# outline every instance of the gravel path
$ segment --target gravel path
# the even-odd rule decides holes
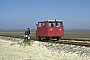
[[[83,47],[71,45],[57,44],[44,42],[40,42],[36,41],[32,42],[30,46],[27,45],[27,46],[22,45],[22,46],[16,42],[8,40],[2,39],[0,39],[0,60],[90,60],[90,48],[88,47]]]

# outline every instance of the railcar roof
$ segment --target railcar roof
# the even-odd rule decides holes
[[[54,21],[62,22],[62,20],[48,20],[44,21],[40,21],[43,22],[48,22],[46,21],[51,22],[56,22]]]
[[[56,21],[54,20],[46,20],[49,21]],[[63,21],[61,20],[55,20],[58,21]]]

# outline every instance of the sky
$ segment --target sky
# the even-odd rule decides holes
[[[36,27],[37,22],[42,21],[51,20],[49,19],[55,20],[53,19],[63,20],[64,24],[64,27],[67,28],[78,28],[82,29],[85,28],[89,28],[90,30],[90,0],[0,0],[0,26],[1,30],[3,28],[16,28],[20,29],[29,27],[33,29],[33,28],[37,28]]]

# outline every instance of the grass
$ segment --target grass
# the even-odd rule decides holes
[[[31,43],[31,40],[28,40],[23,42],[24,44],[24,46],[29,45],[30,47]]]
[[[65,31],[64,39],[65,38],[90,38],[90,32],[84,31]]]

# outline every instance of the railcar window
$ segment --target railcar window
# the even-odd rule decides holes
[[[56,27],[61,27],[62,26],[62,22],[56,22]]]
[[[41,27],[41,23],[40,22],[38,27]]]
[[[46,25],[45,21],[43,24],[43,27],[47,26]]]
[[[60,22],[60,26],[64,25],[62,24],[64,23]]]
[[[49,22],[49,27],[55,27],[55,22]]]

